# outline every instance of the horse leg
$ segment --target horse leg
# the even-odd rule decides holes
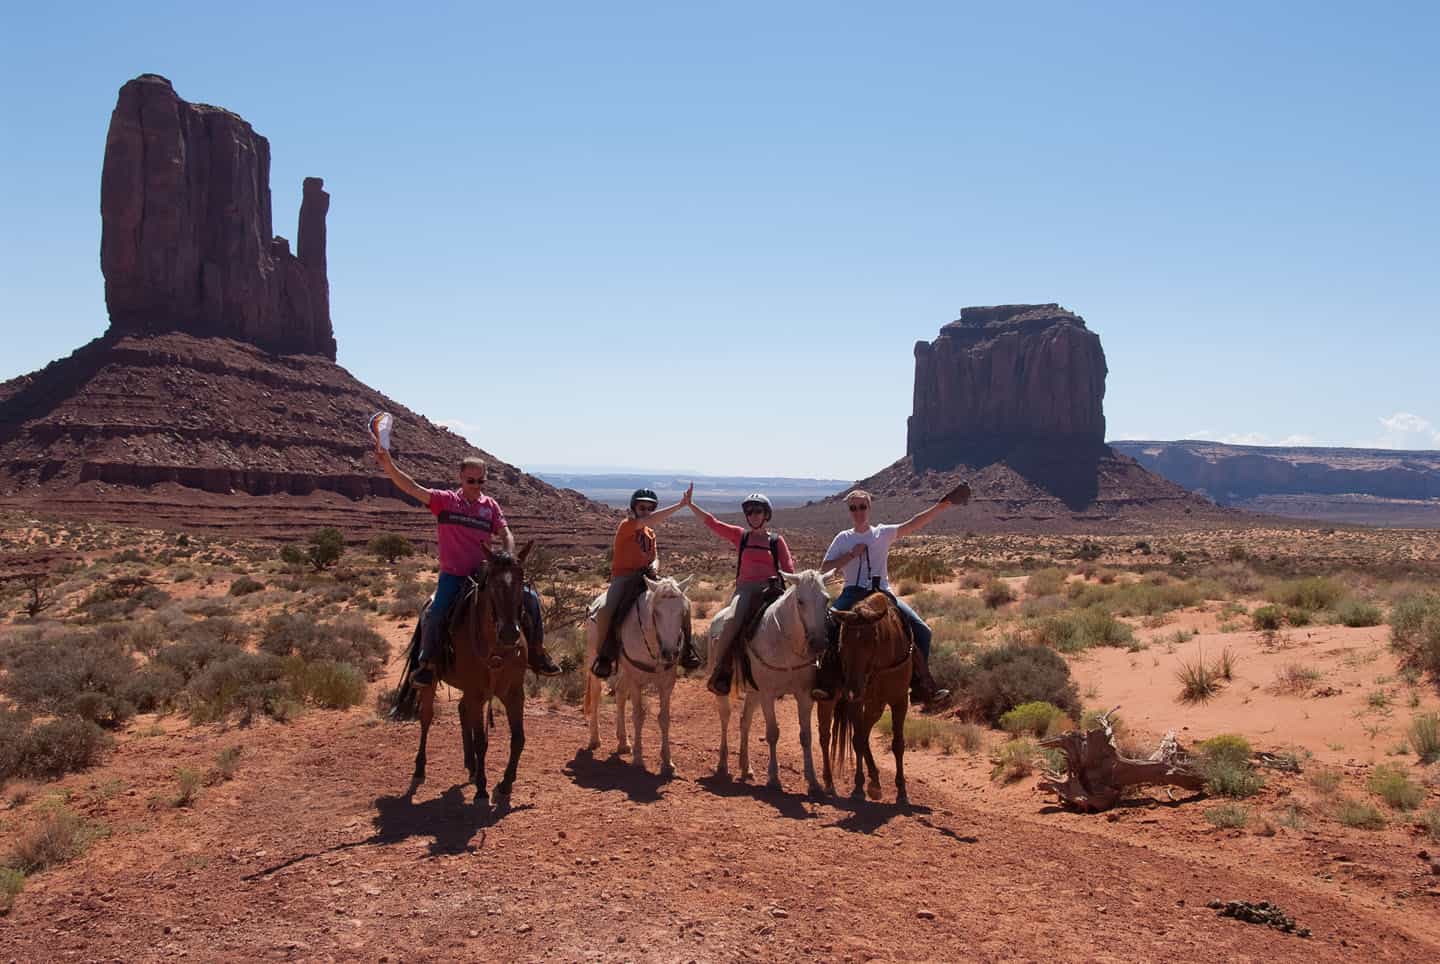
[[[629,682],[623,679],[617,683],[614,693],[614,704],[616,716],[616,743],[615,752],[619,754],[629,752],[631,748],[626,737],[626,704],[632,695],[629,691]]]
[[[716,771],[716,776],[728,776],[728,760],[729,756],[728,737],[728,728],[730,712],[729,696],[715,696],[717,711],[720,722],[720,737],[719,756]]]
[[[588,711],[589,742],[587,748],[592,751],[600,748],[599,729],[599,711],[602,695],[602,685],[599,679],[587,671],[585,706]]]
[[[429,730],[434,718],[434,705],[435,685],[421,688],[419,694],[419,712],[421,728],[420,739],[412,777],[412,790],[424,782],[426,769],[426,750]]]
[[[760,702],[762,711],[766,722],[765,734],[770,753],[768,772],[767,788],[774,790],[782,790],[782,785],[779,777],[777,748],[779,735],[779,728],[776,716],[774,695],[767,693],[762,695]]]
[[[646,706],[643,689],[637,684],[632,694],[633,714],[633,741],[632,764],[639,769],[644,770],[643,743],[643,726],[646,710]]]
[[[807,689],[802,687],[796,694],[796,701],[801,741],[804,774],[807,782],[807,791],[812,795],[819,795],[821,789],[815,772],[812,748],[811,713],[812,700]]]
[[[468,701],[462,697],[458,707],[464,762],[468,777],[473,780],[475,772],[475,756],[474,735],[469,718]]]
[[[829,700],[816,703],[816,715],[822,754],[824,787],[827,792],[833,794],[835,790],[833,782],[831,763],[832,755],[831,732],[834,702]]]
[[[670,736],[671,706],[672,689],[674,682],[673,677],[666,681],[662,681],[659,692],[659,707],[658,718],[661,741],[661,763],[660,774],[665,777],[673,776],[674,770],[671,758]]]
[[[896,803],[901,806],[909,805],[903,764],[905,746],[904,737],[904,726],[909,700],[901,699],[891,704],[892,724],[892,752],[895,762],[895,779],[897,792]]]
[[[524,707],[523,679],[511,687],[502,701],[505,709],[510,732],[509,756],[502,780],[496,787],[497,798],[509,796],[513,787],[520,757],[525,744],[524,723],[523,719]]]
[[[883,794],[879,778],[878,766],[874,757],[870,739],[870,734],[880,715],[880,710],[878,706],[873,713],[866,713],[863,729],[865,735],[861,743],[863,747],[865,761],[868,767],[869,775],[866,790],[868,797],[872,800],[880,800]]]
[[[473,781],[476,788],[476,803],[489,803],[489,796],[486,784],[486,758],[488,747],[488,731],[485,725],[485,709],[489,702],[488,695],[485,699],[474,701],[469,715],[472,721],[472,730],[476,748],[475,770],[473,776]]]
[[[865,795],[864,777],[866,757],[868,746],[869,727],[863,725],[863,702],[851,698],[848,702],[847,710],[850,714],[851,737],[854,765],[854,785],[852,791],[852,799],[863,800]]]
[[[745,701],[742,708],[739,736],[740,745],[739,752],[739,766],[740,770],[739,779],[746,782],[753,780],[754,776],[749,759],[749,737],[750,729],[756,707],[756,694],[752,691],[748,691],[745,696]]]

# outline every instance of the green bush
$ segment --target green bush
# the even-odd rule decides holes
[[[1017,736],[1028,733],[1038,737],[1044,737],[1056,720],[1066,720],[1066,713],[1058,707],[1048,702],[1037,701],[1023,704],[1008,711],[1001,716],[999,721],[1001,728],[1007,732]]]
[[[1048,648],[1013,642],[981,652],[972,663],[973,670],[958,692],[976,716],[993,725],[1010,709],[1028,702],[1049,702],[1073,717],[1080,712],[1079,695],[1065,660]]]
[[[388,564],[393,564],[400,558],[412,556],[415,552],[413,544],[406,538],[397,534],[384,534],[373,537],[367,544],[367,548],[370,553],[385,560]]]
[[[296,697],[322,708],[342,709],[357,705],[364,701],[366,693],[366,679],[357,668],[348,664],[327,659],[305,664],[292,678]]]
[[[1252,746],[1245,737],[1235,734],[1220,734],[1199,743],[1198,748],[1203,758],[1208,761],[1224,761],[1240,765],[1249,765],[1253,755]]]
[[[279,551],[279,557],[282,563],[291,568],[297,568],[304,565],[308,562],[308,556],[305,550],[296,544],[284,544]]]
[[[222,720],[235,710],[242,712],[242,720],[247,721],[258,713],[276,715],[284,704],[294,699],[285,679],[285,667],[280,659],[270,654],[241,652],[226,659],[208,665],[194,676],[187,687],[192,718],[199,722]]]
[[[1336,614],[1339,621],[1345,626],[1354,628],[1379,626],[1383,621],[1383,615],[1379,607],[1371,603],[1355,600],[1346,600],[1337,607]]]
[[[1440,619],[1440,594],[1430,593],[1425,594],[1409,593],[1397,598],[1392,606],[1389,619],[1393,641],[1398,644],[1414,644],[1421,640],[1426,622]]]
[[[59,717],[31,727],[22,735],[16,758],[14,774],[42,779],[53,779],[94,766],[113,742],[112,738],[93,722],[73,717]]]
[[[1016,595],[1009,584],[999,579],[991,579],[984,587],[982,591],[982,599],[988,608],[995,609],[1014,601]]]
[[[1440,760],[1440,715],[1432,712],[1413,716],[1408,732],[1409,743],[1422,764],[1429,764]]]
[[[1293,627],[1301,627],[1309,625],[1312,621],[1311,610],[1300,607],[1289,606],[1284,609],[1284,616],[1286,623]]]
[[[380,634],[369,627],[362,616],[350,614],[327,623],[320,623],[304,613],[286,613],[273,616],[265,624],[259,644],[261,651],[277,656],[296,654],[307,661],[330,660],[349,664],[357,668],[369,679],[378,673],[389,654],[388,644]]]
[[[1223,828],[1243,828],[1248,824],[1249,810],[1245,805],[1234,803],[1228,803],[1205,811],[1205,819],[1215,826]]]
[[[1393,810],[1410,811],[1418,808],[1425,798],[1425,789],[1410,780],[1405,768],[1395,763],[1385,763],[1377,766],[1368,781],[1369,790],[1384,800]]]
[[[1252,750],[1248,740],[1241,736],[1233,734],[1221,734],[1199,744],[1199,766],[1207,781],[1207,790],[1212,793],[1229,797],[1242,798],[1253,796],[1263,787],[1264,781],[1251,765]]]
[[[15,899],[23,889],[25,878],[24,873],[17,869],[0,866],[0,916],[4,916],[13,908]]]
[[[1365,829],[1382,829],[1387,823],[1385,816],[1371,803],[1348,797],[1339,797],[1334,804],[1334,812],[1336,819],[1346,827]]]
[[[1274,605],[1264,605],[1256,608],[1251,614],[1252,626],[1256,631],[1277,631],[1282,627],[1284,620],[1284,614],[1280,608]]]
[[[1086,608],[1052,615],[1037,622],[1030,628],[1030,641],[1038,645],[1045,645],[1065,653],[1075,653],[1094,646],[1127,646],[1134,642],[1133,629],[1113,616],[1101,606],[1095,605]]]
[[[239,597],[261,591],[266,587],[263,583],[248,576],[242,575],[233,581],[228,590],[228,596]]]
[[[1026,594],[1033,597],[1059,594],[1065,586],[1066,578],[1066,572],[1057,568],[1051,568],[1038,571],[1030,575],[1027,579],[1025,587]]]
[[[1330,577],[1318,576],[1286,581],[1272,586],[1266,597],[1272,601],[1287,606],[1312,611],[1332,608],[1345,594],[1345,587],[1336,580]]]
[[[36,822],[15,836],[10,853],[4,862],[27,876],[68,861],[80,855],[99,830],[77,814],[63,807],[54,807],[43,810]]]
[[[183,675],[172,667],[156,662],[142,667],[125,685],[120,695],[135,707],[138,712],[155,712],[169,707],[179,692],[183,689],[185,682]]]
[[[334,527],[325,527],[316,531],[309,539],[306,559],[316,573],[335,566],[343,555],[344,549],[344,539],[342,533]]]

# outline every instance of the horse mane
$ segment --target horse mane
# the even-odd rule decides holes
[[[684,591],[673,577],[664,577],[654,582],[654,587],[651,591],[656,599],[669,598],[685,598]]]
[[[863,600],[850,610],[860,616],[862,622],[869,623],[877,622],[885,616],[886,612],[892,608],[890,601],[883,593],[874,593]]]

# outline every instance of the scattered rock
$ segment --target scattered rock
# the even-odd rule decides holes
[[[1266,901],[1253,902],[1245,901],[1229,901],[1223,902],[1217,899],[1207,903],[1207,907],[1217,910],[1219,916],[1233,918],[1245,922],[1269,926],[1287,933],[1293,933],[1302,938],[1307,938],[1312,934],[1308,928],[1297,926],[1294,919],[1285,915],[1281,908]]]
[[[933,910],[925,909],[919,909],[916,913],[917,918],[924,920],[935,920],[937,915]]]

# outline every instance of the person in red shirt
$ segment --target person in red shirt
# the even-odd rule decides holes
[[[741,506],[748,529],[722,522],[692,501],[690,507],[712,532],[729,542],[738,551],[733,613],[716,645],[708,688],[717,695],[727,695],[731,687],[736,645],[759,607],[776,598],[783,588],[777,586],[781,572],[794,573],[793,558],[783,537],[770,532],[766,528],[772,517],[772,508],[769,498],[762,493],[753,493],[745,499]],[[774,595],[766,596],[771,589],[779,589]]]
[[[620,650],[618,629],[636,600],[645,590],[644,578],[658,579],[658,544],[653,526],[657,525],[691,502],[693,483],[676,504],[658,510],[658,496],[652,489],[637,489],[632,495],[628,515],[617,528],[612,549],[611,579],[605,595],[605,603],[595,616],[600,646],[590,672],[603,680],[613,673]],[[702,663],[693,646],[688,608],[683,623],[684,638],[679,661],[682,668],[695,670]]]
[[[399,489],[425,505],[436,518],[440,572],[437,587],[422,628],[418,670],[412,680],[418,687],[434,684],[434,664],[450,610],[472,572],[483,568],[490,558],[492,540],[498,539],[502,550],[514,554],[514,539],[498,502],[481,491],[486,479],[486,463],[477,457],[464,458],[459,473],[460,488],[452,490],[426,488],[395,466],[389,452],[377,443],[374,454],[387,475]],[[533,588],[527,585],[523,593],[529,668],[540,675],[558,675],[561,670],[544,650],[539,598]]]

